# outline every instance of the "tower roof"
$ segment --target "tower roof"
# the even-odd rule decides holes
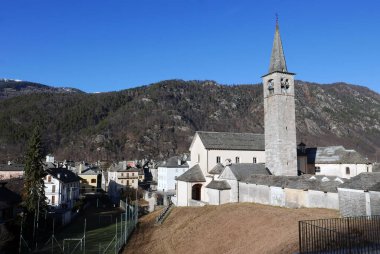
[[[272,51],[271,56],[269,69],[269,73],[276,72],[276,71],[283,72],[288,72],[287,70],[285,58],[283,50],[282,43],[279,30],[278,20],[276,20],[276,26],[274,38]]]

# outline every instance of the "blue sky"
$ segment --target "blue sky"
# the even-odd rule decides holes
[[[120,90],[169,79],[199,80],[208,79],[223,84],[238,84],[259,83],[268,70],[275,25],[275,13],[279,14],[280,30],[289,71],[297,73],[296,79],[321,83],[343,82],[364,85],[380,93],[380,0],[355,1],[323,0],[316,1],[298,0],[289,1],[215,0],[111,0],[60,0],[0,0],[0,77],[32,81],[55,86],[68,86],[91,92]]]

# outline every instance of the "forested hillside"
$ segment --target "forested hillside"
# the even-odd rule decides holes
[[[197,130],[218,131],[251,132],[263,133],[263,102],[261,85],[239,85],[233,86],[219,85],[211,81],[194,81],[168,80],[146,86],[115,92],[92,94],[77,92],[64,93],[50,92],[30,92],[26,95],[21,94],[0,100],[0,161],[20,159],[24,153],[25,143],[34,124],[40,122],[47,152],[54,153],[58,159],[89,160],[98,160],[139,159],[145,157],[157,159],[188,151],[192,137]],[[298,141],[302,141],[311,146],[340,145],[357,150],[372,159],[380,158],[380,95],[364,87],[350,85],[342,83],[323,85],[298,81],[296,85],[296,103],[297,135]]]

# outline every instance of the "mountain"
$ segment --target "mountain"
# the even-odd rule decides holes
[[[0,100],[9,98],[17,96],[30,94],[33,93],[84,93],[78,89],[73,88],[59,87],[53,87],[37,83],[30,82],[26,81],[7,79],[0,79]]]
[[[168,80],[145,86],[121,91],[96,94],[76,93],[37,93],[31,92],[27,94],[0,100],[0,162],[22,157],[32,126],[38,121],[41,125],[46,152],[52,152],[58,159],[95,160],[137,159],[145,157],[159,159],[188,151],[192,137],[196,130],[264,133],[262,85],[220,85],[212,81],[196,81]],[[324,85],[296,80],[296,107],[297,139],[311,146],[341,145],[358,151],[373,160],[380,157],[380,95],[364,87],[340,83]]]

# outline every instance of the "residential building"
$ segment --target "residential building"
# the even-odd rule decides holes
[[[24,164],[18,164],[10,162],[6,163],[8,164],[0,164],[0,180],[5,180],[15,178],[19,178],[23,176],[24,174]]]
[[[173,156],[159,164],[157,170],[158,177],[157,188],[158,191],[172,191],[176,189],[176,180],[175,178],[181,175],[189,169],[189,165],[186,161],[186,159],[181,156]]]
[[[80,187],[80,178],[76,174],[69,170],[64,168],[50,168],[45,170],[46,174],[44,178],[45,190],[45,195],[47,199],[49,207],[57,208],[70,209],[74,206],[75,201],[79,199]]]
[[[100,191],[101,187],[101,176],[102,178],[101,170],[97,167],[92,167],[82,170],[82,166],[79,166],[79,170],[78,175],[80,178],[80,183],[81,193],[92,193]]]

